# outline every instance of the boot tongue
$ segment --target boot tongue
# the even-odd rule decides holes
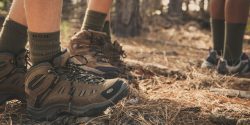
[[[67,51],[67,50],[62,51],[64,52],[60,52],[62,53],[58,56],[54,58],[52,62],[55,67],[61,67],[65,66],[67,62],[70,57],[70,55]]]

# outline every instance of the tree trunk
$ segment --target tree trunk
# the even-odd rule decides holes
[[[141,27],[141,23],[140,10],[139,8],[140,4],[140,0],[116,0],[115,9],[115,14],[114,18],[113,31],[115,35],[123,37],[132,37],[140,35]]]
[[[186,13],[188,13],[190,9],[189,8],[190,0],[184,0],[183,2],[185,3],[186,9]]]
[[[200,8],[200,12],[199,13],[201,14],[199,14],[202,20],[209,22],[210,14],[209,16],[209,11],[206,11],[205,8],[205,0],[201,0],[199,4]]]
[[[143,0],[141,3],[140,9],[141,11],[141,16],[152,16],[153,13],[157,10],[158,10],[162,11],[163,7],[162,3],[161,1],[163,0]]]
[[[182,16],[183,12],[182,11],[182,6],[183,0],[170,0],[169,4],[169,8],[168,13],[172,16]]]

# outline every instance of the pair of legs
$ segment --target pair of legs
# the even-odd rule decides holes
[[[61,51],[60,42],[60,26],[61,18],[62,0],[53,0],[49,1],[39,0],[14,0],[13,4],[11,8],[10,12],[0,36],[0,52],[10,52],[16,54],[25,49],[25,46],[28,40],[30,45],[31,58],[31,62],[34,64],[50,60],[54,56]],[[75,52],[78,48],[82,49],[82,44],[85,43],[84,46],[91,46],[88,44],[92,44],[92,46],[98,46],[102,48],[97,50],[95,47],[96,53],[97,54],[93,54],[93,52],[89,52],[88,61],[89,66],[93,68],[100,68],[97,70],[103,70],[102,74],[105,74],[105,72],[110,72],[111,68],[117,75],[118,67],[114,67],[110,65],[109,60],[119,61],[120,57],[123,53],[121,46],[117,44],[111,45],[110,35],[109,18],[110,20],[109,10],[112,4],[112,0],[105,0],[101,1],[95,0],[89,0],[88,7],[84,21],[81,30],[85,32],[79,33],[74,37],[69,47],[72,55],[88,55],[89,48],[85,48],[85,50],[80,50],[86,53],[81,53]],[[105,50],[105,55],[101,51],[101,55],[99,50]],[[109,39],[104,38],[106,33]],[[92,42],[88,42],[92,40],[97,41],[96,43]],[[99,55],[98,59],[94,56]],[[83,30],[85,30],[92,30],[89,32]],[[100,40],[99,36],[102,36],[102,39]],[[108,47],[103,44],[109,44]],[[114,51],[110,53],[106,51]],[[114,59],[114,55],[118,55]],[[96,35],[98,39],[91,37],[96,37]],[[83,39],[81,40],[79,44],[79,39]],[[101,43],[104,41],[109,41],[107,42]],[[100,60],[103,62],[98,63]],[[91,32],[96,30],[97,32]],[[84,39],[88,37],[88,40]],[[98,31],[103,32],[98,33]],[[82,36],[85,37],[78,38]],[[28,36],[27,33],[27,29],[28,31]],[[76,41],[77,43],[73,42]]]
[[[210,68],[216,66],[219,73],[224,74],[244,74],[250,71],[248,56],[242,52],[243,44],[243,39],[247,23],[249,11],[250,1],[248,0],[210,0],[211,7],[210,11],[211,15],[211,23],[213,40],[213,51],[211,51],[207,59],[203,62],[202,67]]]
[[[250,2],[249,0],[211,0],[211,17],[212,31],[214,48],[212,49],[216,50],[219,55],[223,55],[223,58],[227,60],[230,65],[235,65],[239,62],[242,51],[243,38],[248,18],[248,17]]]
[[[0,51],[8,51],[12,52],[16,54],[23,49],[27,42],[27,36],[25,33],[26,27],[28,27],[28,30],[31,34],[34,33],[37,35],[37,33],[47,33],[55,39],[52,40],[59,42],[60,28],[61,18],[62,0],[53,0],[49,1],[39,0],[14,0],[9,14],[7,18],[15,23],[19,26],[13,26],[16,27],[22,27],[18,29],[23,33],[19,34],[16,33],[14,34],[10,32],[17,32],[15,31],[7,31],[2,30],[2,36],[0,42]],[[101,30],[100,26],[104,32],[110,33],[109,22],[110,17],[108,13],[110,8],[112,4],[112,0],[106,0],[102,1],[94,0],[90,0],[88,6],[88,10],[92,11],[90,12],[87,11],[86,15],[90,15],[85,17],[85,20],[83,24],[82,29],[86,28],[96,30]],[[38,39],[31,37],[29,37],[31,47],[30,51],[40,49],[35,46],[32,41],[36,41]],[[54,52],[49,53],[57,53],[60,49],[58,43],[54,43],[57,44],[52,48],[52,45],[49,49],[55,48]],[[19,37],[14,38],[10,35],[16,35]],[[5,42],[13,41],[13,43],[7,43]],[[12,45],[16,45],[15,46],[14,50]],[[106,17],[106,22],[103,21]],[[41,60],[43,60],[42,58],[41,56]],[[54,54],[50,55],[53,56]],[[8,23],[5,24],[8,25]],[[14,28],[9,28],[12,29]],[[31,36],[33,35],[28,35]],[[40,52],[35,52],[38,53]]]
[[[14,0],[11,9],[9,13],[9,18],[14,21],[19,23],[25,26],[29,26],[29,30],[31,31],[42,32],[51,32],[58,31],[60,27],[61,12],[62,6],[62,0],[56,0],[48,1],[36,0],[35,2],[31,0]],[[88,5],[88,9],[91,10],[98,11],[96,12],[108,13],[112,3],[112,0],[106,0],[102,1],[94,0],[90,0]],[[107,18],[106,16],[106,21],[110,21],[110,15],[108,14]]]
[[[81,31],[74,36],[70,42],[73,47],[72,52],[62,51],[60,45],[60,28],[62,4],[62,0],[15,0],[8,16],[1,31],[0,38],[0,104],[12,99],[16,99],[25,100],[25,95],[27,95],[27,110],[34,119],[54,119],[58,114],[66,112],[78,116],[96,116],[108,107],[113,105],[127,95],[128,86],[126,85],[126,81],[115,76],[111,78],[102,77],[104,73],[98,70],[95,66],[84,69],[85,64],[75,57],[83,57],[93,65],[99,64],[98,61],[105,61],[114,55],[114,50],[121,50],[117,44],[113,44],[107,34],[102,32],[107,14],[112,3],[112,0],[90,0]],[[33,66],[27,69],[27,62],[25,52],[25,45],[29,40],[30,56]],[[108,62],[100,64],[97,68],[107,70],[110,72],[110,68],[106,68]],[[78,53],[79,51],[84,53]]]

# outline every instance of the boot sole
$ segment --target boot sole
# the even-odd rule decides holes
[[[10,94],[2,93],[0,93],[0,105],[2,105],[6,103],[8,101],[16,99],[22,101],[20,102],[25,102],[25,95]]]
[[[68,114],[80,117],[92,117],[100,115],[101,113],[109,107],[114,105],[120,101],[122,99],[127,96],[128,92],[128,87],[125,85],[124,84],[121,90],[112,98],[104,102],[100,103],[87,105],[82,107],[72,106],[69,104],[70,105],[60,104],[53,105],[43,108],[36,108],[27,106],[27,110],[31,117],[36,120],[40,121],[45,120],[50,121],[55,120],[58,116],[66,114]]]

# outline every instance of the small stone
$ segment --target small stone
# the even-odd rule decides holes
[[[105,115],[111,114],[112,110],[109,106],[104,112]]]
[[[132,104],[138,104],[139,103],[139,99],[137,98],[133,98],[129,100],[128,99],[127,103]]]

